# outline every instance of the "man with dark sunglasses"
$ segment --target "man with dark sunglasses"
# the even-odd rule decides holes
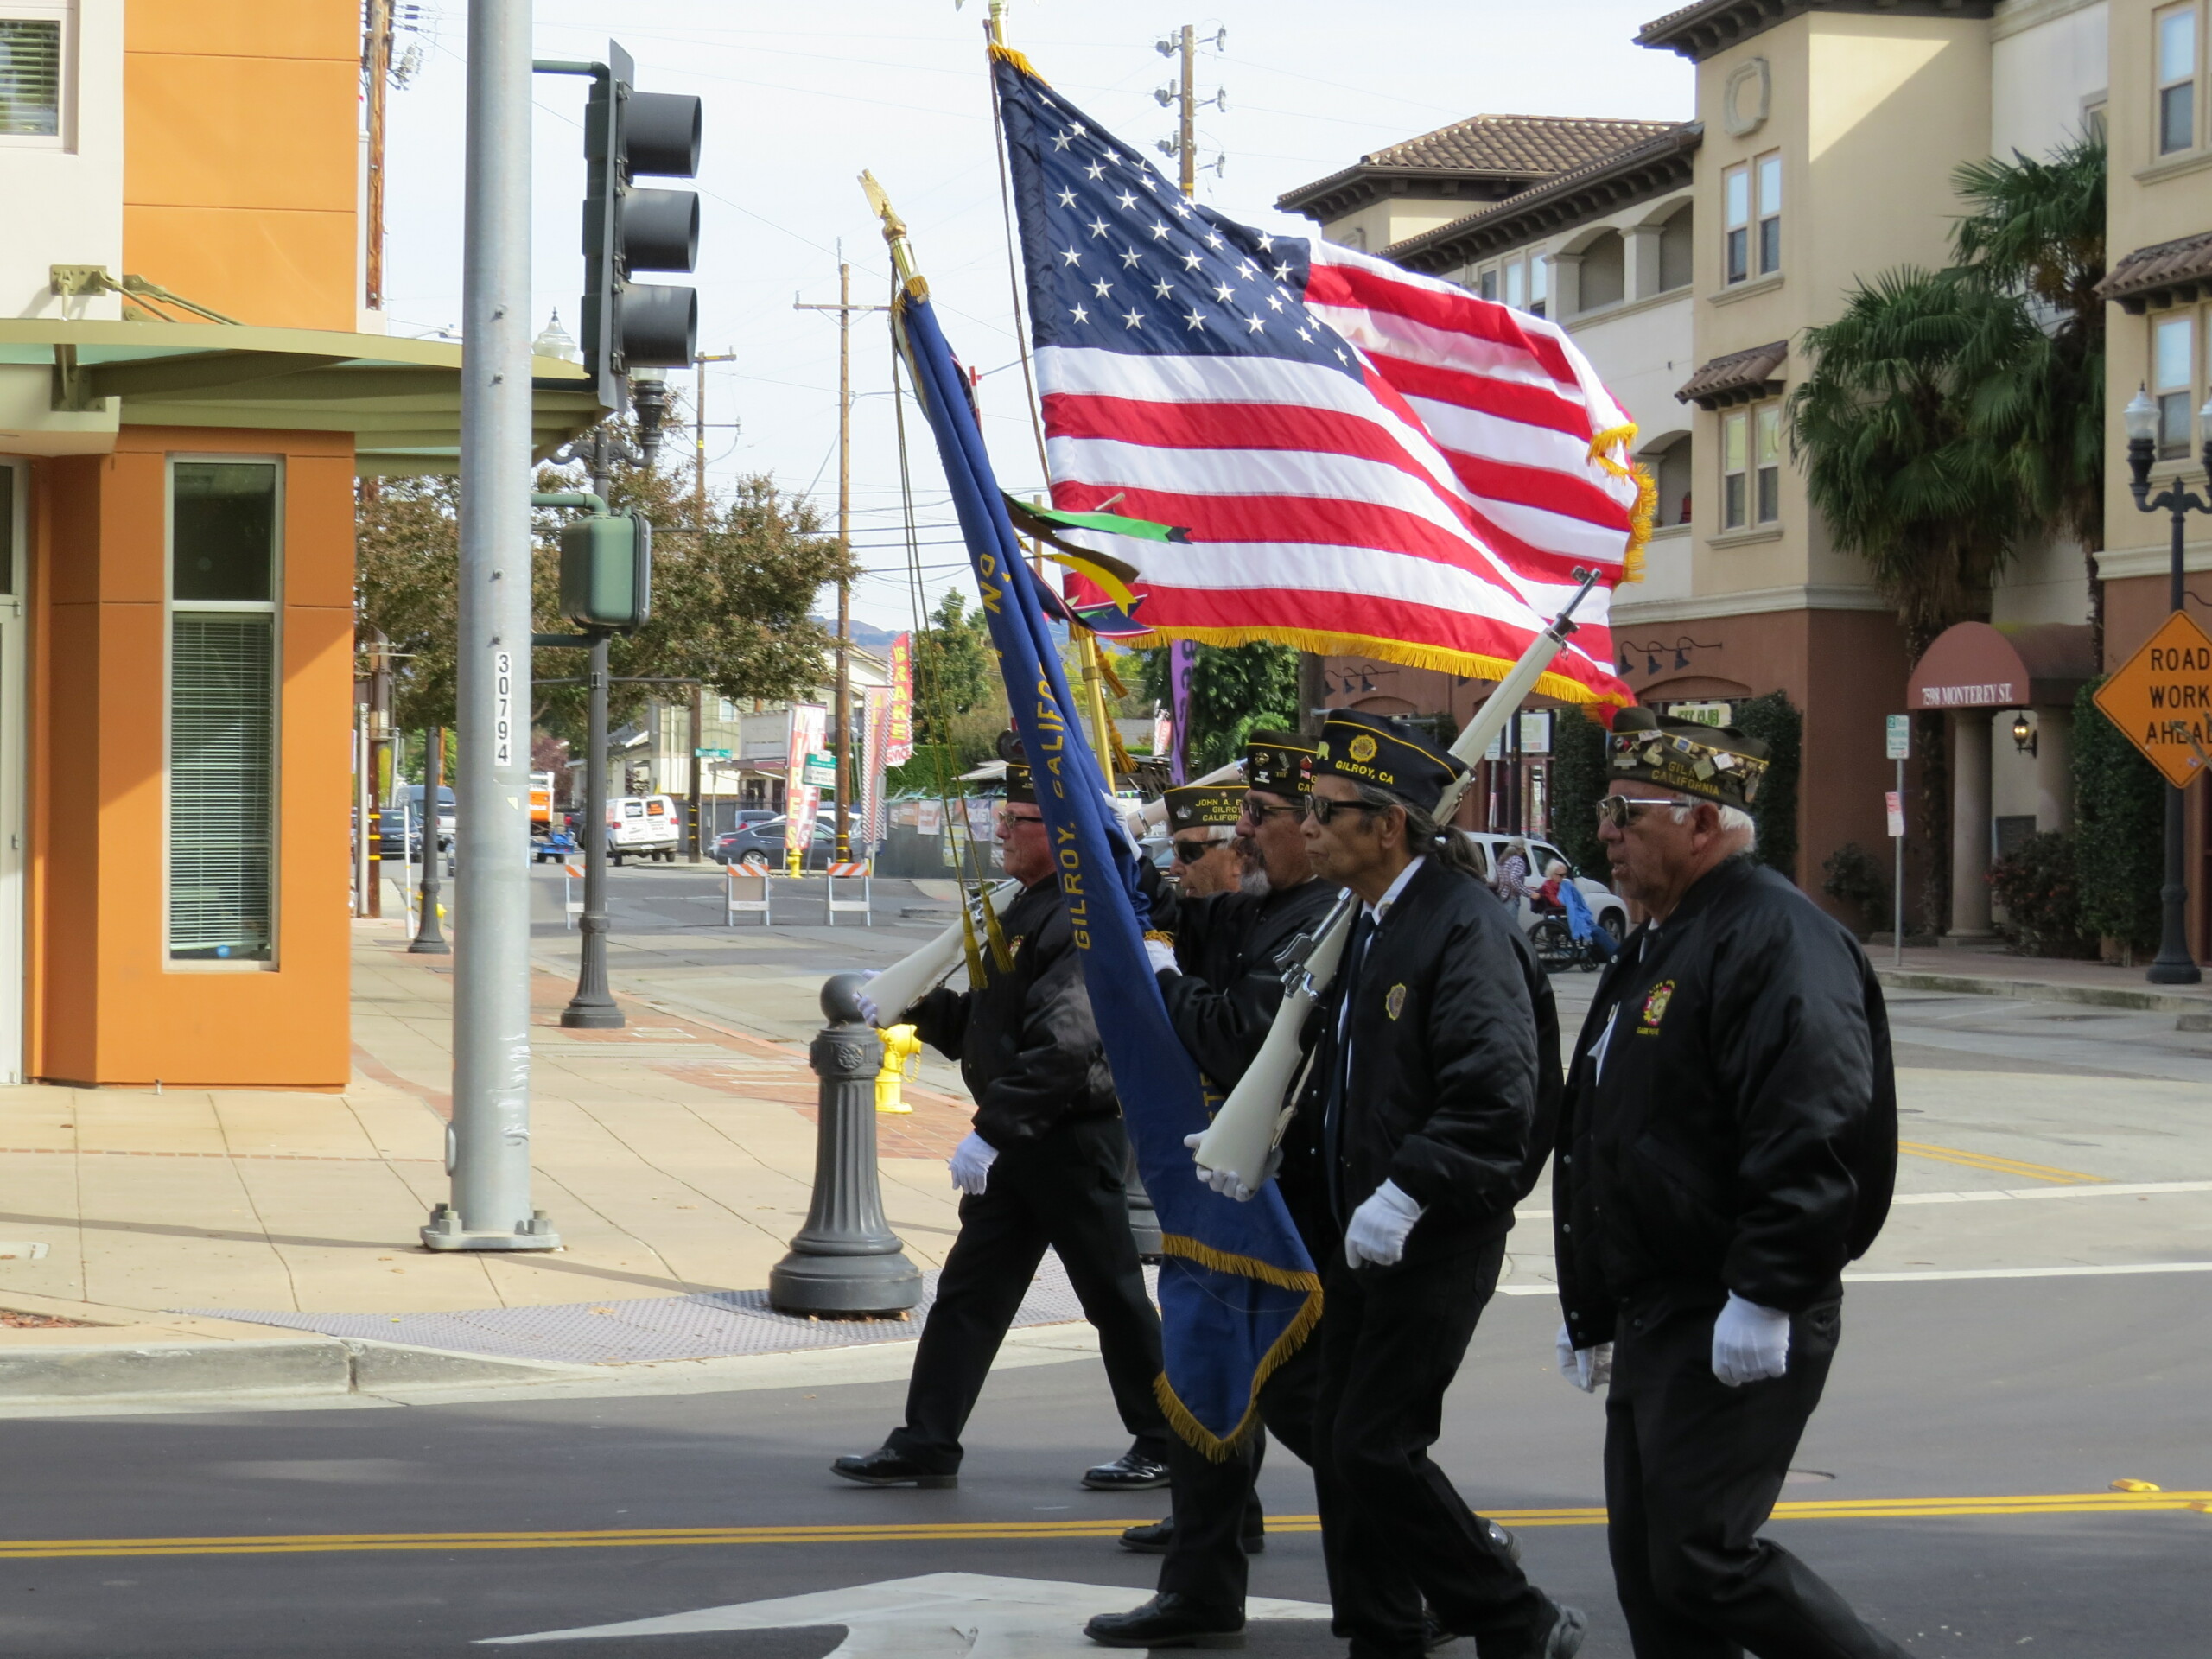
[[[1761,1537],[1840,1341],[1841,1272],[1877,1236],[1890,1203],[1897,1154],[1897,1118],[1889,1038],[1880,989],[1857,941],[1782,875],[1754,861],[1752,807],[1769,767],[1767,746],[1733,729],[1673,721],[1634,707],[1616,715],[1606,747],[1610,792],[1599,804],[1599,829],[1618,891],[1649,918],[1624,943],[1599,985],[1574,1055],[1554,1176],[1556,1259],[1565,1320],[1556,1341],[1560,1370],[1586,1392],[1608,1381],[1605,1469],[1612,1569],[1638,1659],[1730,1659],[1742,1653],[1902,1659],[1902,1652],[1792,1554]]]
[[[1011,733],[999,745],[1007,771],[997,829],[1005,872],[1025,887],[1001,915],[1013,963],[968,990],[936,989],[902,1014],[922,1039],[957,1061],[976,1105],[972,1128],[950,1157],[951,1179],[962,1192],[959,1234],[946,1258],[913,1360],[904,1422],[876,1452],[836,1459],[833,1472],[862,1484],[953,1488],[963,1456],[960,1437],[1001,1344],[1048,1247],[1058,1253],[1098,1342],[1118,1411],[1135,1443],[1122,1457],[1088,1470],[1081,1484],[1095,1491],[1135,1491],[1165,1486],[1169,1432],[1152,1387],[1162,1367],[1159,1318],[1146,1287],[1129,1223],[1124,1178],[1128,1149],[1032,774]],[[869,1007],[862,1012],[877,1025],[898,1023]]]
[[[1186,899],[1237,891],[1245,868],[1239,830],[1243,816],[1243,790],[1227,785],[1187,785],[1168,789],[1164,800],[1177,867],[1179,898]]]
[[[1310,741],[1284,732],[1253,732],[1244,754],[1245,789],[1226,791],[1236,810],[1235,843],[1244,868],[1234,890],[1194,898],[1186,887],[1154,919],[1173,929],[1174,944],[1147,941],[1172,1022],[1216,1096],[1227,1095],[1257,1054],[1282,1000],[1284,955],[1300,935],[1317,931],[1339,889],[1314,877],[1301,833],[1314,755]],[[1248,1573],[1245,1555],[1264,1548],[1264,1516],[1253,1491],[1267,1436],[1255,1433],[1243,1450],[1217,1464],[1177,1442],[1170,1446],[1174,1508],[1171,1518],[1125,1530],[1123,1548],[1165,1554],[1157,1596],[1128,1614],[1099,1616],[1086,1627],[1093,1639],[1109,1647],[1168,1646],[1229,1637],[1243,1627]],[[1294,1118],[1281,1150],[1281,1189],[1310,1254],[1319,1262],[1340,1247],[1318,1178],[1319,1142],[1311,1124]],[[1266,1429],[1308,1464],[1320,1338],[1317,1329],[1264,1383],[1258,1402]],[[1180,791],[1168,792],[1172,823]]]

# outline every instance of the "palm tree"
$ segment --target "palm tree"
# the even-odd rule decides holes
[[[1878,588],[1896,609],[1913,662],[1947,626],[1987,612],[1989,590],[2023,522],[2024,499],[2000,450],[1986,441],[1974,422],[1974,367],[2006,341],[2021,352],[2039,332],[2018,297],[1946,274],[1905,267],[1860,283],[1834,321],[1807,330],[1803,342],[1814,365],[1790,397],[1792,451],[1806,467],[1809,495],[1836,544],[1866,560]],[[1940,714],[1920,717],[1922,833],[1937,855],[1928,867],[1923,899],[1932,919],[1948,912],[1949,798]]]
[[[1968,351],[1961,370],[1973,386],[1971,423],[1980,438],[1996,448],[2033,518],[2070,532],[2084,550],[2094,645],[2101,658],[2104,603],[2095,559],[2103,544],[2105,303],[2096,290],[2106,272],[2107,145],[2101,135],[2068,143],[2040,162],[2016,152],[2011,162],[1993,159],[1963,165],[1954,173],[1954,186],[1971,209],[1955,227],[1953,244],[1959,279],[2022,301],[2039,326],[2024,341],[2009,325]]]

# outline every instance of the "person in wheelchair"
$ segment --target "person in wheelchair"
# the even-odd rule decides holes
[[[1544,870],[1544,880],[1529,893],[1532,907],[1537,915],[1562,916],[1566,913],[1565,904],[1560,896],[1561,887],[1569,880],[1568,868],[1562,861],[1552,860]]]

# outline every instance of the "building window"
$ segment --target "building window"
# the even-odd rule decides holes
[[[1548,315],[1548,258],[1545,254],[1531,254],[1529,260],[1529,312],[1539,317]]]
[[[1763,525],[1779,522],[1780,516],[1779,478],[1781,446],[1782,410],[1777,403],[1760,405],[1755,412],[1756,522]]]
[[[168,957],[175,962],[271,963],[275,953],[276,594],[281,508],[278,466],[268,461],[181,461],[172,462],[170,502],[170,612],[166,849]]]
[[[729,698],[722,697],[718,699],[718,718],[724,722],[734,721],[738,718],[738,711],[735,703]]]
[[[1526,309],[1526,267],[1524,260],[1516,259],[1506,264],[1503,270],[1503,300],[1508,307],[1516,309]]]
[[[1762,275],[1775,273],[1782,268],[1782,166],[1779,153],[1770,153],[1758,159],[1757,165],[1759,269]]]
[[[0,16],[0,136],[29,138],[59,138],[62,132],[64,9],[58,6],[22,7],[23,12],[41,12],[48,15]]]
[[[1484,300],[1495,301],[1499,298],[1499,269],[1494,265],[1484,268],[1478,276],[1476,292]]]
[[[1750,273],[1749,245],[1751,211],[1749,168],[1741,165],[1726,169],[1722,178],[1726,227],[1724,261],[1724,282],[1733,284],[1746,280]]]
[[[2195,402],[2195,331],[2191,315],[2185,314],[2158,320],[2152,326],[2152,382],[2159,416],[2158,454],[2161,459],[2188,458],[2191,450],[2191,415]]]
[[[1782,411],[1779,404],[1767,403],[1752,409],[1732,410],[1722,416],[1722,528],[1725,532],[1780,522],[1780,458],[1782,444]]]
[[[2198,16],[2196,4],[2172,7],[2156,16],[2158,151],[2163,156],[2195,148],[2197,113]]]

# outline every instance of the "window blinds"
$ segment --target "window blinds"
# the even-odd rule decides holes
[[[269,614],[179,612],[173,616],[169,787],[168,909],[170,954],[173,957],[266,961],[272,956],[274,617]]]
[[[0,18],[0,135],[55,137],[60,134],[61,28],[60,21]]]

